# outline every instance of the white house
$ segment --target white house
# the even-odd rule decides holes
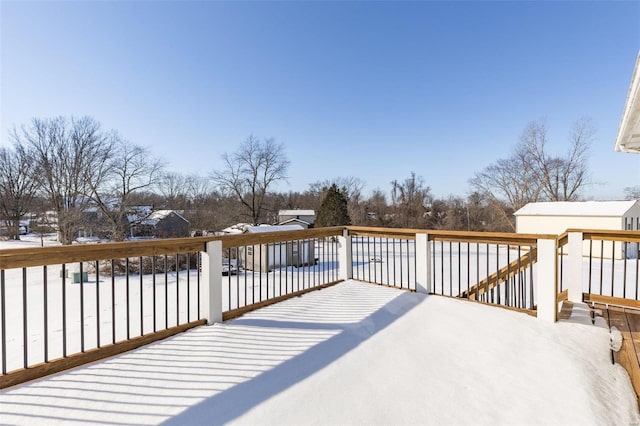
[[[616,151],[640,153],[640,52],[639,52],[633,73],[626,101],[616,139],[615,146]]]
[[[514,213],[516,220],[516,232],[521,233],[560,234],[571,228],[578,229],[623,230],[640,230],[640,201],[635,200],[627,201],[596,201],[574,202],[545,202],[529,203]],[[622,257],[624,253],[633,251],[621,246],[616,246],[615,253],[616,258]],[[613,250],[610,243],[601,247],[605,257],[610,257]],[[600,256],[600,247],[594,247],[594,255]]]
[[[157,210],[152,212],[144,218],[137,218],[132,221],[134,215],[129,216],[132,237],[145,237],[168,238],[185,237],[189,235],[188,231],[189,227],[189,221],[177,211],[173,210]]]

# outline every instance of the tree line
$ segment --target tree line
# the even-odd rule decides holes
[[[132,210],[141,205],[181,211],[193,230],[219,230],[237,222],[276,223],[279,209],[312,209],[318,212],[318,225],[326,226],[348,224],[371,226],[481,231],[514,231],[513,212],[529,202],[579,200],[581,189],[590,184],[587,161],[589,148],[595,131],[589,120],[577,120],[570,132],[567,151],[562,157],[548,153],[548,131],[544,121],[531,122],[525,129],[518,143],[508,157],[496,161],[478,172],[469,180],[470,190],[466,197],[435,198],[422,176],[411,170],[406,177],[390,182],[389,193],[375,188],[368,197],[363,194],[365,182],[356,177],[339,177],[311,183],[306,191],[275,192],[271,190],[277,182],[286,181],[289,162],[283,145],[270,138],[261,138],[251,135],[233,152],[221,155],[225,166],[205,176],[167,171],[166,164],[149,149],[126,140],[116,130],[106,130],[92,117],[57,117],[48,119],[36,118],[10,132],[11,147],[0,147],[0,224],[9,238],[19,239],[19,223],[28,213],[54,212],[59,241],[69,245],[76,237],[89,209],[99,210],[106,223],[108,237],[116,241],[125,240]],[[638,196],[638,188],[627,188],[629,197]]]

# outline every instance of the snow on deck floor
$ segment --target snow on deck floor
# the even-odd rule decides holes
[[[417,294],[351,281],[259,310],[227,323],[198,328],[111,359],[0,392],[0,424],[94,423],[99,424],[276,424],[630,424],[640,422],[635,396],[625,370],[610,363],[609,332],[598,327],[568,323],[549,324],[523,314],[452,299]]]

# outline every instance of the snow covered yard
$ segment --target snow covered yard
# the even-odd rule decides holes
[[[452,299],[418,294],[351,281],[314,292],[247,314],[236,320],[192,330],[120,356],[0,392],[0,424],[96,423],[101,424],[445,424],[632,424],[640,422],[636,400],[628,376],[620,366],[611,364],[607,329],[565,322],[551,324],[520,313]]]

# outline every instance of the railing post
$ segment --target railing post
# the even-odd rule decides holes
[[[537,268],[536,275],[537,301],[537,318],[550,322],[555,322],[557,318],[557,251],[555,239],[537,239]]]
[[[339,245],[338,249],[339,271],[339,279],[344,280],[348,280],[353,278],[353,263],[352,254],[351,237],[347,229],[343,230],[343,235],[338,237]]]
[[[567,257],[567,261],[568,265],[567,270],[567,279],[568,299],[569,301],[578,303],[583,301],[583,232],[569,232],[567,248],[568,252]]]
[[[416,236],[416,292],[427,294],[431,293],[431,250],[428,239],[428,233],[417,233]]]
[[[222,322],[222,241],[211,241],[206,243],[206,251],[202,253],[202,282],[203,280],[201,305],[203,310],[203,317],[207,322],[210,325],[216,322]]]

